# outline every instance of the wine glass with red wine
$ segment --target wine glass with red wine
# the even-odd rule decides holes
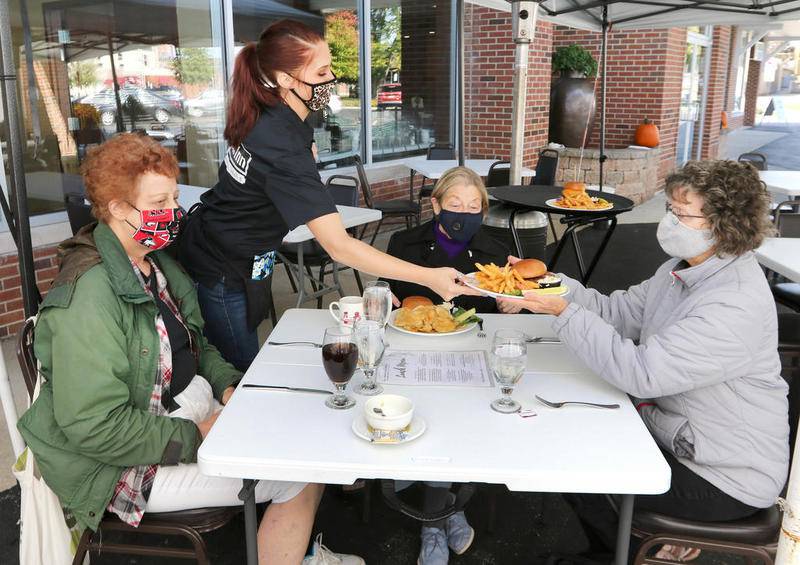
[[[356,369],[359,357],[358,348],[354,340],[352,328],[336,326],[325,329],[322,351],[323,365],[329,378],[336,388],[336,393],[327,399],[325,403],[330,409],[349,409],[355,405],[355,401],[345,394],[345,389]]]

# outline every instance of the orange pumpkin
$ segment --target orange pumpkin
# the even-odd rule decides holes
[[[728,127],[728,116],[726,111],[722,111],[721,114],[721,128],[723,129],[727,129]]]
[[[635,144],[640,146],[653,148],[659,145],[660,141],[659,131],[656,125],[652,123],[646,118],[642,122],[637,128],[635,134]]]

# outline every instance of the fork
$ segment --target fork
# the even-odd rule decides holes
[[[477,337],[482,339],[487,337],[487,334],[484,332],[483,327],[483,321],[484,320],[480,319],[478,321],[479,331],[477,335]]]
[[[566,405],[579,405],[609,409],[616,409],[620,408],[620,404],[605,404],[577,401],[572,401],[554,402],[546,400],[535,394],[536,399],[547,406],[553,408],[560,408]]]
[[[533,337],[526,335],[525,338],[526,343],[540,344],[538,343],[554,344],[561,343],[560,339],[556,337]]]

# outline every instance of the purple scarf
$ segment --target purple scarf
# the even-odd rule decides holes
[[[447,255],[449,259],[453,259],[465,250],[468,246],[470,242],[461,242],[451,239],[440,230],[438,222],[434,222],[433,225],[436,243],[442,248]]]

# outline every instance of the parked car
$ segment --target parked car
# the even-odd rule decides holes
[[[183,114],[183,105],[181,100],[167,98],[156,94],[153,90],[131,86],[126,86],[119,89],[120,103],[124,104],[130,95],[136,98],[144,109],[145,116],[151,116],[157,123],[166,124],[172,116],[179,116]],[[116,121],[117,107],[113,88],[107,88],[81,100],[82,103],[93,105],[99,111],[101,123],[105,126],[112,126]]]
[[[197,97],[189,99],[184,102],[184,108],[187,115],[194,117],[200,117],[204,115],[218,113],[222,112],[225,107],[225,96],[223,90],[210,88],[206,90]]]
[[[379,109],[390,108],[400,108],[402,105],[402,92],[400,83],[388,83],[378,87],[377,94],[377,105]]]

